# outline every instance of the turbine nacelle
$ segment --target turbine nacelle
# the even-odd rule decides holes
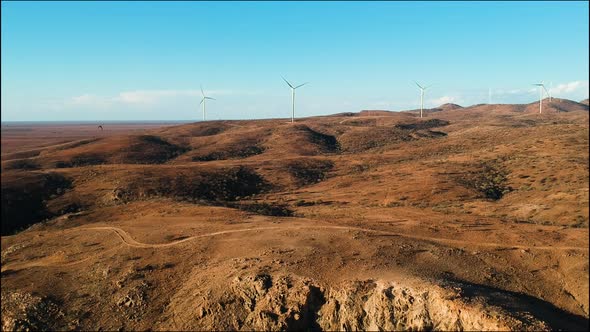
[[[201,105],[206,99],[215,100],[217,99],[210,97],[203,97],[200,103]]]
[[[433,86],[431,85],[424,87],[419,84],[420,83],[415,82],[415,83],[419,88],[422,92],[423,90],[423,92]]]
[[[549,97],[551,100],[551,95],[549,91],[546,88],[544,84],[544,82],[540,82],[542,83],[536,83],[532,85],[537,86],[538,86],[544,90],[545,92]]]
[[[282,77],[283,79],[290,88],[294,90],[305,85],[309,83],[309,82],[304,83],[294,87],[290,82],[283,77]]]
[[[292,93],[292,114],[291,123],[295,122],[294,121],[295,105],[295,90],[309,83],[310,82],[308,82],[295,86],[292,84],[282,76],[281,75],[282,78],[285,82],[291,89]]]
[[[203,96],[200,103],[203,107],[202,111],[203,113],[203,121],[205,121],[206,117],[205,101],[208,99],[211,100],[216,100],[216,99],[205,95],[204,91],[202,86],[199,88],[201,88],[202,96]]]
[[[538,86],[540,91],[539,109],[539,113],[542,113],[542,107],[543,95],[543,91],[545,91],[549,97],[551,102],[552,98],[551,95],[549,92],[546,88],[543,81],[539,82],[541,83],[536,83],[532,85],[534,86]]]
[[[420,117],[421,119],[423,116],[423,99],[424,93],[427,89],[431,87],[433,85],[431,85],[424,87],[417,82],[415,80],[414,82],[418,87],[421,91],[421,95],[420,93],[421,99]]]

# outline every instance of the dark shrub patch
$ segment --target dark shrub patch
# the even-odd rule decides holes
[[[334,202],[332,201],[324,201],[320,199],[321,200],[309,201],[303,200],[299,200],[293,204],[295,205],[293,206],[302,207],[319,205],[330,205]]]
[[[59,195],[63,194],[64,190],[71,187],[71,182],[60,174],[54,173],[46,174],[19,174],[17,178],[9,181],[3,179],[1,193],[1,205],[2,209],[1,216],[1,234],[4,235],[12,234],[42,220],[53,216],[47,209],[45,201],[54,195]]]
[[[265,150],[263,147],[259,146],[249,146],[236,152],[235,155],[239,157],[247,157],[260,154],[264,152]]]
[[[409,135],[410,131],[394,127],[360,127],[345,133],[339,137],[341,147],[344,152],[359,152],[368,150],[374,148],[402,142],[409,141],[414,139]]]
[[[93,165],[98,165],[106,163],[106,160],[102,156],[95,154],[79,154],[81,155],[76,155],[72,157],[67,161],[61,160],[54,163],[54,168],[66,168],[79,167]]]
[[[125,188],[118,189],[117,198],[123,201],[129,201],[142,197],[146,198],[153,197],[169,197],[182,200],[193,201],[205,200],[215,202],[231,201],[257,194],[269,187],[262,177],[252,170],[241,166],[240,167],[204,172],[196,174],[188,173],[180,173],[173,175],[160,175],[149,173],[135,179]]]
[[[83,154],[72,157],[69,163],[70,167],[78,167],[92,165],[97,165],[105,163],[105,159],[103,157],[96,154]]]
[[[219,152],[214,152],[205,155],[199,156],[193,156],[191,160],[194,161],[206,161],[221,160],[226,159],[224,156],[224,154]]]
[[[282,216],[286,217],[293,216],[293,211],[289,209],[286,205],[282,204],[271,204],[262,202],[264,203],[234,203],[226,204],[226,206],[262,215],[273,216]]]
[[[157,136],[149,135],[143,135],[137,138],[138,140],[125,149],[118,157],[111,161],[123,163],[140,164],[161,164],[182,154],[189,150],[187,147],[183,147],[172,144]]]
[[[160,137],[152,135],[143,135],[139,137],[143,141],[147,143],[152,143],[152,144],[168,146],[174,146]]]
[[[93,139],[88,139],[77,141],[57,147],[56,150],[62,150],[71,149],[88,144],[94,142],[98,141],[100,139],[95,138]]]
[[[54,165],[55,168],[67,168],[72,167],[71,163],[64,161],[56,161]]]
[[[414,123],[404,124],[399,124],[395,126],[397,128],[407,130],[420,130],[433,128],[438,127],[445,126],[449,124],[449,121],[437,119],[430,119],[428,120]]]
[[[204,124],[200,124],[196,126],[198,127],[193,128],[189,131],[188,135],[194,137],[207,136],[211,136],[219,134],[223,132],[227,129],[225,125],[219,124],[209,124],[211,125]]]
[[[305,206],[311,206],[315,205],[315,202],[312,201],[298,200],[294,205],[298,207]]]
[[[247,168],[241,166],[235,169],[228,170],[222,174],[209,176],[196,186],[191,186],[189,192],[192,197],[197,197],[209,200],[222,201],[234,200],[243,197],[259,193],[265,186],[264,180],[255,172]],[[180,188],[187,189],[187,187],[181,185]]]
[[[296,178],[299,185],[307,185],[319,182],[327,178],[327,174],[333,167],[333,162],[327,160],[301,159],[289,163],[287,166],[288,172],[295,178]]]
[[[241,148],[235,149],[231,149],[227,151],[219,151],[210,153],[205,155],[197,156],[192,156],[192,161],[204,161],[223,160],[237,158],[245,158],[250,156],[257,155],[263,153],[265,149],[260,146],[254,145],[252,146],[248,146]]]
[[[314,130],[308,127],[304,127],[303,130],[306,131],[311,142],[319,146],[323,147],[326,152],[334,152],[339,150],[340,148],[339,144],[337,140],[334,136],[325,134]]]
[[[507,184],[507,176],[508,172],[499,164],[494,161],[486,161],[488,162],[483,162],[476,165],[475,169],[468,172],[461,177],[457,179],[458,182],[468,188],[476,190],[486,198],[494,200],[499,200],[505,194],[512,190]]]
[[[29,159],[17,159],[19,160],[14,160],[8,161],[5,163],[4,168],[6,170],[32,170],[39,169],[40,165],[34,161]]]

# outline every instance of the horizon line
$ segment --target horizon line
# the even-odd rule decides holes
[[[288,119],[291,117],[280,117],[260,118],[252,117],[254,118],[242,119],[229,118],[227,119],[212,119],[208,120],[194,119],[156,119],[152,120],[146,119],[123,119],[117,120],[113,119],[77,120],[1,120],[0,123],[35,122],[42,122],[46,123],[50,122],[57,123],[73,122],[77,123],[90,122],[132,122],[136,123],[147,122],[161,123],[166,122],[196,122],[219,121],[233,121],[256,120]],[[312,115],[300,117],[298,119],[305,118],[327,116],[344,113],[359,113],[365,111],[369,111],[402,112],[414,112],[419,111],[419,107],[415,109],[392,110],[382,109],[364,109],[354,112],[346,111],[320,115]],[[467,106],[463,106],[459,104],[450,102],[442,104],[438,106],[424,109],[426,111],[435,109],[448,104],[457,105],[463,108],[466,108],[483,105],[528,105],[538,103],[538,100],[528,103],[480,103]],[[589,99],[588,97],[579,101],[565,98],[553,97],[551,98],[555,100],[565,100],[581,104],[581,102]],[[550,97],[546,97],[542,100],[550,99]]]

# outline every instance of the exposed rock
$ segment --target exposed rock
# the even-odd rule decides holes
[[[241,330],[399,330],[551,330],[548,324],[527,312],[508,310],[494,304],[482,297],[470,298],[463,295],[461,286],[445,286],[423,282],[402,283],[387,281],[348,281],[333,287],[323,286],[312,279],[260,273],[255,275],[236,276],[223,291],[212,288],[184,288],[173,297],[162,325],[156,328],[180,330],[191,329],[218,330],[222,329]],[[514,301],[519,299],[509,298]]]
[[[1,295],[2,331],[28,331],[51,330],[59,330],[65,328],[64,321],[64,315],[59,306],[48,298],[44,298],[27,293],[6,291],[3,289]]]

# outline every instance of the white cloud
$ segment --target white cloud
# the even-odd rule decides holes
[[[73,97],[68,99],[64,102],[61,102],[58,100],[49,101],[48,104],[52,105],[52,109],[58,109],[62,106],[71,107],[95,107],[104,108],[109,106],[113,103],[110,99],[95,95],[91,94],[85,94]]]
[[[431,105],[438,106],[448,103],[456,103],[458,102],[458,98],[457,97],[449,96],[442,96],[442,97],[431,100],[429,102]]]
[[[72,104],[77,104],[82,105],[95,102],[98,98],[97,96],[89,94],[85,94],[71,98],[71,100],[70,100]]]
[[[545,86],[554,98],[555,97],[576,100],[588,95],[588,81],[579,80],[570,82],[558,84],[552,88],[550,83],[545,83]],[[528,97],[533,97],[530,95],[539,95],[539,87],[531,87],[527,89],[521,89],[503,90],[501,89],[493,90],[493,95],[500,98],[507,98],[507,103],[514,99],[511,98],[519,97],[523,98]]]
[[[576,93],[586,92],[587,96],[588,88],[588,81],[574,81],[566,83],[560,84],[556,86],[549,89],[550,93],[554,96],[565,95]]]
[[[504,96],[508,97],[513,96],[521,96],[533,94],[538,92],[538,88],[536,87],[529,87],[531,88],[523,89],[512,89],[508,90],[502,89],[492,89],[492,92],[491,90],[493,96]]]
[[[120,92],[114,96],[100,96],[88,93],[69,98],[63,102],[63,106],[70,107],[80,107],[103,108],[114,106],[153,106],[159,104],[168,104],[176,100],[191,98],[198,100],[202,97],[202,93],[200,89],[185,89],[183,90],[140,90],[124,91]],[[205,94],[212,97],[235,95],[251,95],[260,93],[255,91],[216,90],[204,90]]]
[[[114,97],[113,100],[119,102],[133,104],[150,104],[155,102],[163,98],[170,97],[178,96],[182,94],[181,91],[171,90],[138,90],[134,91],[125,91],[118,94],[118,96]]]
[[[120,93],[115,97],[113,99],[120,102],[134,104],[149,104],[157,102],[167,98],[190,97],[201,97],[202,93],[201,90],[137,90],[133,91],[125,91]],[[239,94],[240,92],[229,90],[203,90],[207,96],[217,96]]]
[[[570,82],[557,84],[556,86],[551,87],[551,83],[545,83],[545,86],[551,94],[551,95],[555,97],[569,99],[577,101],[588,96],[588,81],[580,80]],[[511,89],[513,90],[495,89],[492,90],[494,100],[499,102],[514,103],[526,103],[536,100],[533,98],[538,98],[539,92],[539,87],[533,86],[526,89]]]

